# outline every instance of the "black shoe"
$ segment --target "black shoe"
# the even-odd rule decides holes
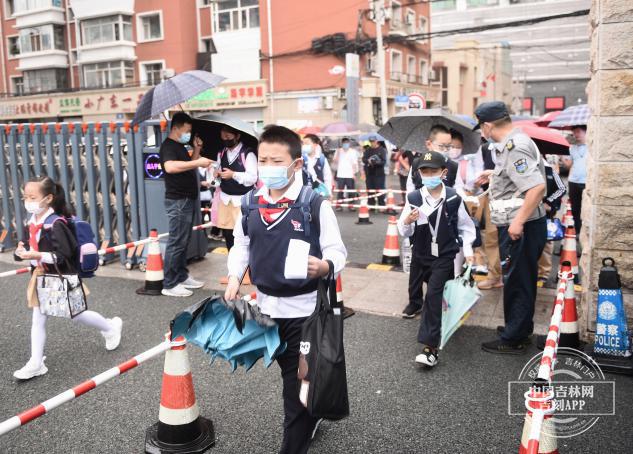
[[[406,319],[410,319],[413,318],[422,311],[422,307],[414,304],[409,303],[404,309],[402,313],[402,317]]]
[[[321,423],[323,422],[323,418],[321,418],[317,420],[311,434],[311,441],[315,439],[316,436]]]
[[[532,344],[532,342],[529,336],[519,340],[521,341],[518,342],[527,347],[528,346]],[[499,325],[496,328],[496,332],[500,337],[504,330],[504,326],[503,325]]]
[[[525,353],[526,349],[524,344],[520,342],[513,342],[507,341],[500,339],[498,339],[493,341],[487,342],[481,344],[482,350],[490,353],[503,354],[508,354],[519,355]]]
[[[422,364],[428,367],[433,367],[437,364],[439,355],[437,349],[431,348],[427,346],[424,346],[422,353],[416,356],[415,361],[417,363]]]
[[[346,319],[354,315],[355,315],[355,311],[352,309],[348,307],[344,306],[343,309],[343,318]]]

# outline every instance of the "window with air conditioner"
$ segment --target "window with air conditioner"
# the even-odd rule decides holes
[[[143,42],[159,40],[163,40],[163,28],[162,13],[159,11],[156,12],[144,13],[137,15],[138,20],[139,42]]]

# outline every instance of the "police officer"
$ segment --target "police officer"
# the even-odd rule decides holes
[[[473,129],[481,129],[482,136],[493,143],[496,163],[494,170],[484,171],[482,180],[488,179],[490,186],[491,221],[498,227],[500,253],[504,278],[504,313],[505,325],[497,328],[499,338],[482,344],[482,350],[493,353],[519,354],[524,352],[533,330],[533,319],[537,287],[538,261],[546,242],[546,218],[542,201],[545,194],[545,174],[544,165],[538,149],[532,140],[518,129],[514,129],[509,113],[504,103],[496,101],[480,104],[475,111],[479,124]]]

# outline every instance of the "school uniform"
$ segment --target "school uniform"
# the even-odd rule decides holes
[[[427,283],[427,289],[422,310],[422,317],[418,337],[419,342],[433,348],[439,347],[441,336],[441,319],[443,287],[446,282],[454,277],[453,261],[462,246],[466,256],[472,256],[472,244],[476,236],[475,228],[461,198],[455,190],[442,184],[442,191],[438,200],[431,196],[426,186],[407,194],[407,202],[397,224],[400,235],[409,237],[415,234],[412,255],[412,263],[415,262],[423,281]],[[415,223],[406,226],[404,222],[412,210],[412,206],[419,207],[420,217]]]
[[[305,155],[303,156],[304,162],[304,184],[310,186],[314,187],[314,183],[323,183],[327,189],[328,193],[332,192],[333,178],[331,169],[327,159],[323,154],[317,151],[314,156]]]
[[[273,200],[266,186],[244,196],[243,203],[248,215],[245,220],[243,209],[234,229],[235,243],[228,256],[228,276],[241,277],[249,266],[251,280],[257,288],[257,303],[261,311],[275,320],[278,324],[281,341],[287,343],[287,349],[277,360],[280,367],[283,382],[284,420],[284,436],[280,453],[294,454],[307,452],[311,434],[317,420],[310,416],[300,401],[297,384],[297,377],[301,328],[306,318],[314,312],[316,302],[318,279],[298,278],[286,278],[286,262],[293,259],[290,240],[297,240],[309,243],[309,254],[332,262],[336,274],[345,267],[347,252],[341,238],[336,218],[330,204],[317,195],[309,204],[311,215],[307,218],[300,208],[296,207],[306,195],[306,190],[312,191],[302,186],[301,172],[297,172],[293,181],[280,200]]]
[[[219,188],[219,196],[215,198],[218,205],[218,212],[217,227],[221,229],[225,238],[226,244],[229,249],[233,246],[233,236],[232,231],[240,211],[241,197],[250,191],[257,182],[257,160],[254,149],[248,147],[242,143],[240,143],[232,149],[225,148],[218,154],[218,164],[221,169],[231,169],[234,173],[233,178],[229,179],[222,179]]]

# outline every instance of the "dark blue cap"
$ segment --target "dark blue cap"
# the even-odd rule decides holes
[[[483,103],[477,106],[475,110],[475,116],[477,117],[478,123],[473,129],[474,131],[480,128],[481,123],[488,122],[492,122],[500,119],[506,117],[510,116],[506,106],[503,102],[499,101],[492,101]]]
[[[432,151],[426,151],[421,153],[420,157],[416,159],[414,171],[423,168],[444,168],[447,166],[447,162],[446,157],[442,154],[438,152]]]

